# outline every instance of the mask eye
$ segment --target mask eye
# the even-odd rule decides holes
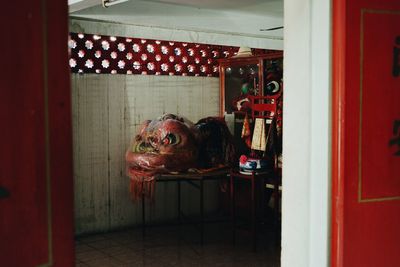
[[[134,152],[137,152],[142,153],[146,152],[146,144],[143,142],[139,142],[134,148]]]
[[[276,93],[280,90],[280,86],[278,82],[274,81],[271,81],[273,82],[268,83],[266,87],[266,89],[269,94],[273,94]]]
[[[169,133],[169,135],[168,133],[162,141],[162,144],[165,145],[174,145],[179,143],[180,141],[180,140],[179,136],[175,135],[171,133]]]

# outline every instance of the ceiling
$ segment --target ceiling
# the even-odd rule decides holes
[[[149,0],[153,2],[166,3],[192,7],[204,9],[208,9],[224,11],[234,11],[244,13],[275,16],[278,17],[283,17],[283,1],[279,0],[218,0],[220,1],[212,0],[204,0],[200,1],[196,0]]]
[[[69,0],[70,16],[74,18],[80,18],[88,20],[113,22],[131,25],[151,27],[157,27],[165,29],[183,30],[197,32],[223,34],[255,38],[274,39],[283,40],[283,29],[271,31],[260,31],[260,29],[264,29],[283,26],[283,0],[166,0],[132,0],[105,8],[101,7],[101,0]]]

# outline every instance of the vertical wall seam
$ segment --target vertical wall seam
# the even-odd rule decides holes
[[[107,173],[108,183],[108,200],[107,204],[108,208],[108,227],[106,228],[110,229],[111,225],[111,174],[111,166],[110,157],[111,159],[110,150],[110,81],[111,80],[107,79],[107,88],[106,86],[107,94],[106,92],[107,98],[106,97],[107,105],[107,155],[108,153],[107,162],[108,166],[107,167],[108,175]]]

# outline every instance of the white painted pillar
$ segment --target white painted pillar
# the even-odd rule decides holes
[[[330,54],[331,32],[331,0],[284,0],[284,83],[285,83],[283,124],[283,186],[282,209],[282,267],[320,267],[329,266],[330,242],[330,138],[331,60]]]

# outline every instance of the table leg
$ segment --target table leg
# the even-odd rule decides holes
[[[265,198],[265,189],[266,191],[265,182],[265,178],[266,177],[262,176],[260,178],[260,184],[261,182],[260,188],[261,192],[260,190],[260,219],[262,223],[264,223],[265,215],[265,210],[268,203],[267,202]]]
[[[182,234],[182,223],[181,206],[181,180],[177,180],[177,203],[178,221],[178,244],[179,248],[181,246]]]
[[[279,189],[279,176],[276,170],[274,176],[274,180],[274,217],[274,225],[276,229],[278,228],[279,224],[279,208],[280,204]]]
[[[201,246],[203,246],[204,240],[204,183],[202,179],[200,181],[200,236],[201,234],[200,240]]]
[[[253,251],[256,251],[256,242],[257,244],[256,235],[256,206],[257,204],[255,200],[255,176],[256,175],[252,174],[251,179],[251,218],[252,228],[253,246]]]
[[[143,190],[142,195],[142,237],[144,240],[145,236],[146,227],[145,214],[145,193]],[[144,182],[142,182],[142,187],[144,191]]]
[[[235,238],[236,232],[235,234],[236,229],[235,214],[235,180],[233,175],[231,173],[230,178],[230,195],[231,213],[232,232],[232,242],[234,246],[235,244]]]
[[[178,218],[178,222],[180,226],[181,223],[181,181],[178,180],[177,183],[177,204]]]

